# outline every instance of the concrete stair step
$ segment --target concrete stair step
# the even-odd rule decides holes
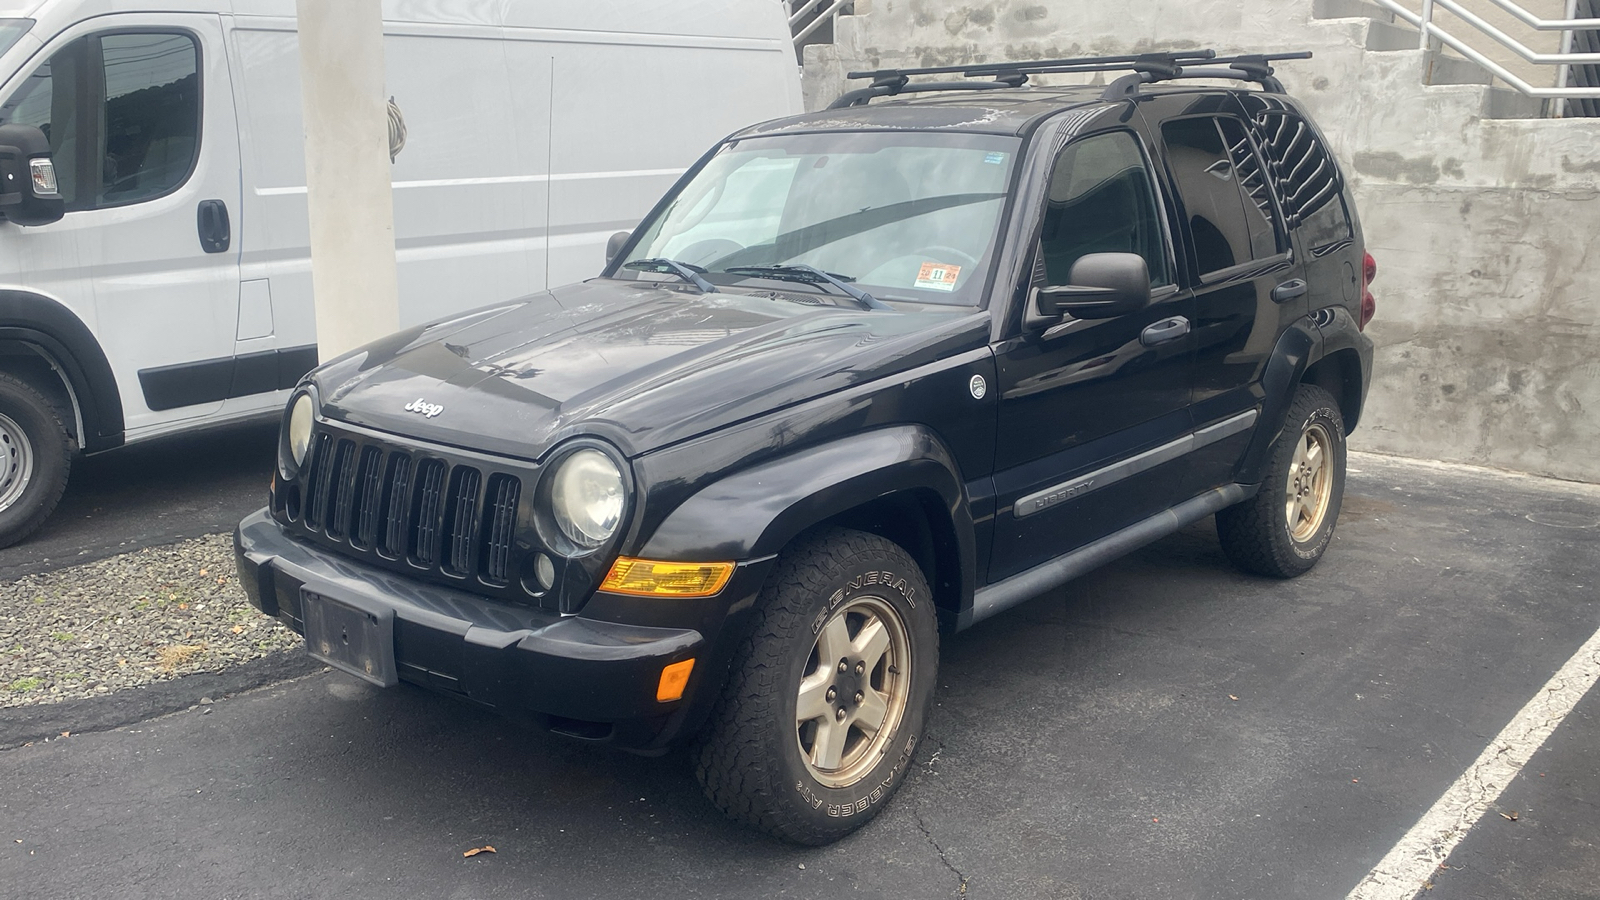
[[[1483,117],[1491,119],[1539,119],[1547,117],[1547,100],[1531,97],[1509,88],[1490,88],[1486,93]]]
[[[1365,45],[1365,50],[1382,52],[1393,51],[1414,50],[1420,47],[1421,33],[1408,25],[1374,20],[1368,24]]]
[[[1432,85],[1454,84],[1471,85],[1479,84],[1488,85],[1492,83],[1492,77],[1488,71],[1471,61],[1430,51],[1424,63],[1424,83]]]
[[[1375,21],[1393,23],[1394,15],[1376,4],[1360,0],[1314,0],[1312,17],[1318,19],[1353,18],[1367,18]]]

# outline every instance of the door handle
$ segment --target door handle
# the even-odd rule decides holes
[[[1184,336],[1190,332],[1190,321],[1184,316],[1174,316],[1162,320],[1148,326],[1141,332],[1140,339],[1141,343],[1146,346],[1151,346]]]
[[[1308,292],[1308,284],[1304,279],[1295,278],[1277,285],[1270,294],[1273,302],[1282,303],[1302,296]]]
[[[219,253],[227,251],[231,242],[231,231],[228,212],[223,200],[211,199],[200,202],[197,212],[197,224],[201,246],[205,253]]]

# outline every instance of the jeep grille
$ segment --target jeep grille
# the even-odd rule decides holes
[[[521,578],[524,568],[532,572],[534,554],[540,547],[522,503],[537,478],[537,465],[409,443],[394,438],[319,423],[305,465],[296,481],[280,485],[273,497],[273,513],[292,533],[376,565],[481,594],[543,606],[548,604],[533,578]]]

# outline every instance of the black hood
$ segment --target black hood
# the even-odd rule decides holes
[[[458,447],[536,460],[563,438],[583,433],[603,437],[633,456],[808,399],[905,370],[988,342],[988,314],[968,308],[910,307],[910,312],[866,311],[726,292],[706,294],[627,281],[596,279],[397,334],[330,363],[316,373],[325,415],[335,420]]]

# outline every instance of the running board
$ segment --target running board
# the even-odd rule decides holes
[[[957,618],[955,630],[959,631],[1043,593],[1102,565],[1181,529],[1218,511],[1248,498],[1259,487],[1231,484],[1210,491],[1134,524],[1065,555],[978,590],[971,608],[962,612]]]

